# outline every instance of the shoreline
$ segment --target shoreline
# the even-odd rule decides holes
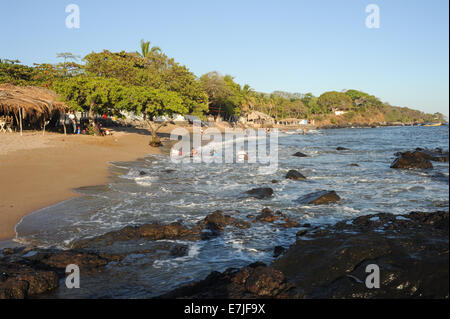
[[[64,233],[78,232],[77,226],[66,222],[69,227],[62,229],[55,225],[47,230],[49,240],[42,246],[37,242],[27,241],[22,244],[12,241],[0,241],[0,272],[7,274],[7,281],[0,283],[0,298],[50,298],[54,299],[77,298],[201,298],[205,296],[221,299],[259,297],[282,298],[354,298],[363,295],[368,298],[387,297],[420,297],[432,295],[440,299],[448,296],[448,287],[434,284],[449,281],[442,269],[448,268],[448,211],[441,209],[442,192],[437,202],[418,208],[414,202],[400,211],[390,211],[392,200],[377,202],[381,194],[369,200],[386,209],[370,212],[372,205],[347,205],[345,201],[358,201],[359,196],[349,196],[348,187],[353,188],[352,177],[359,176],[359,181],[364,182],[359,169],[348,168],[350,182],[342,184],[336,179],[336,190],[343,195],[342,210],[334,208],[335,204],[313,212],[319,213],[329,210],[338,213],[336,222],[327,223],[324,219],[302,218],[303,210],[291,210],[289,205],[280,206],[258,201],[253,206],[239,200],[237,206],[217,204],[211,209],[212,197],[203,197],[206,205],[186,211],[185,205],[196,201],[198,197],[188,197],[191,185],[201,185],[217,176],[199,168],[181,180],[187,181],[199,172],[208,173],[176,191],[188,199],[175,211],[184,217],[175,216],[139,219],[133,213],[118,227],[111,230],[110,221],[117,217],[115,213],[105,219],[96,219],[91,221],[110,225],[94,236],[84,236],[68,241]],[[131,177],[147,175],[168,176],[168,181],[160,179],[161,186],[170,187],[178,169],[168,161],[163,153],[146,166],[137,165]],[[395,275],[395,281],[390,281],[379,290],[366,291],[364,286],[356,286],[351,278],[361,280],[368,262],[387,270],[382,276]],[[84,291],[67,291],[61,283],[67,264],[79,265],[83,270],[96,275],[83,281]],[[314,157],[315,166],[335,162],[337,169],[353,162],[352,154],[340,153],[329,158]],[[161,208],[174,198],[170,195],[157,200],[156,206],[136,206],[135,213],[164,212]],[[152,268],[144,274],[145,280],[134,281],[135,274],[140,273],[142,264],[164,265],[172,260],[184,268]],[[247,180],[244,189],[269,184],[272,177],[261,180]],[[440,162],[449,155],[436,147],[432,161]],[[52,210],[55,220],[64,221],[64,210],[57,208]],[[410,253],[421,270],[414,273],[414,268],[395,266],[411,264]],[[234,180],[224,186],[240,184],[244,172],[239,171]],[[334,152],[334,143],[317,145],[317,138],[305,145],[325,146]],[[289,190],[284,187],[275,188],[274,195],[289,195]],[[107,265],[119,282],[110,283],[111,273],[101,271]],[[36,224],[46,228],[45,223],[54,219],[48,215]],[[412,186],[408,177],[397,187]],[[296,166],[300,162],[295,159],[283,169]],[[325,177],[321,171],[306,176]],[[352,140],[352,132],[347,131],[345,141]],[[317,260],[317,251],[329,257]],[[128,256],[136,256],[136,263],[127,261]],[[301,138],[288,146],[304,144]],[[25,287],[18,278],[24,278],[30,285]],[[381,152],[388,157],[393,153],[391,149]],[[302,187],[303,183],[291,181],[292,186]],[[197,211],[201,211],[201,218],[191,218]],[[417,140],[427,141],[431,132]],[[162,151],[172,145],[165,140]],[[423,282],[423,273],[433,281]],[[241,189],[236,189],[232,196],[239,196]],[[132,206],[106,212],[119,212]],[[219,245],[214,245],[216,238],[222,238]],[[146,191],[137,201],[148,197]],[[324,276],[333,267],[332,276]],[[395,137],[396,129],[387,133]],[[293,154],[290,148],[283,156]],[[253,242],[255,235],[263,240]],[[41,284],[39,291],[35,289],[36,283]],[[384,160],[386,169],[391,161]],[[314,191],[314,185],[304,190]],[[227,199],[231,193],[220,197]],[[40,214],[41,209],[30,214]],[[390,277],[382,277],[384,283]],[[58,242],[67,242],[63,247]],[[66,210],[77,212],[77,208]],[[375,189],[367,186],[366,191]],[[333,174],[325,174],[333,179]],[[59,232],[63,237],[55,237]],[[216,261],[209,256],[217,256]],[[341,160],[333,161],[338,156]]]
[[[132,161],[153,154],[163,154],[165,150],[152,148],[148,146],[149,137],[148,133],[131,130],[116,132],[111,136],[103,137],[94,137],[78,135],[63,135],[55,133],[47,133],[43,137],[40,132],[27,132],[21,138],[19,134],[8,134],[0,137],[0,242],[13,240],[16,236],[15,227],[24,217],[39,210],[73,198],[84,196],[76,192],[76,188],[107,184],[110,177],[110,162]]]
[[[47,133],[43,137],[41,132],[26,132],[22,138],[17,134],[2,135],[0,141],[0,217],[0,245],[6,241],[12,241],[16,235],[15,229],[18,223],[26,216],[39,210],[82,195],[77,192],[76,188],[107,184],[110,177],[110,162],[133,161],[148,155],[169,153],[168,148],[171,143],[157,149],[148,147],[149,133],[143,129],[129,128],[121,128],[111,136],[103,137],[95,137],[80,135],[63,135],[56,133]],[[347,128],[374,128],[374,126],[334,126],[318,125],[282,126],[278,125],[274,127],[283,130],[296,130],[302,127],[312,130],[316,129],[321,130]],[[161,129],[158,133],[164,136],[162,140],[166,139],[171,130],[179,126],[169,125]],[[398,125],[382,125],[376,127],[395,127]],[[187,125],[186,129],[192,134],[192,127]],[[11,146],[7,143],[16,144]]]

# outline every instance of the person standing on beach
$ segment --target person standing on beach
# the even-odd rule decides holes
[[[72,123],[73,129],[73,133],[76,134],[77,132],[77,123],[76,116],[74,112],[75,111],[70,111],[69,118]]]

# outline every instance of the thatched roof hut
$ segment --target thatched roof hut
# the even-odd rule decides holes
[[[266,114],[261,112],[255,111],[251,111],[253,112],[248,113],[246,117],[246,121],[249,122],[257,123],[262,124],[274,124],[275,120],[273,118]]]
[[[17,118],[20,109],[22,110],[24,120],[30,123],[40,122],[42,119],[47,120],[57,115],[67,112],[70,107],[59,101],[57,95],[48,89],[36,87],[21,87],[8,84],[0,84],[0,115],[10,115],[14,114]]]

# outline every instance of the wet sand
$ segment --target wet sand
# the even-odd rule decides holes
[[[112,136],[102,137],[96,137],[80,135],[67,135],[48,133],[43,137],[41,132],[27,132],[21,137],[18,133],[8,134],[0,134],[0,240],[12,239],[15,235],[14,227],[24,216],[37,210],[80,195],[73,190],[85,186],[90,186],[104,184],[108,182],[109,173],[108,162],[136,160],[149,154],[160,154],[164,150],[148,147],[149,136],[143,132],[129,131],[115,132]]]

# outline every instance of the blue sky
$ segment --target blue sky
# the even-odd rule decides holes
[[[106,49],[113,51],[134,51],[138,49],[140,40],[145,39],[162,48],[167,55],[186,65],[198,76],[213,70],[233,75],[239,84],[249,83],[256,91],[270,92],[277,90],[306,93],[311,92],[317,95],[330,90],[359,89],[375,95],[393,105],[406,106],[429,112],[441,112],[448,116],[449,94],[449,0],[291,0],[266,1],[262,0],[207,0],[176,1],[172,0],[130,0],[126,1],[80,0],[16,0],[2,3],[0,14],[0,29],[2,33],[0,44],[0,58],[18,59],[25,64],[48,62],[57,62],[56,52],[72,52],[81,56]],[[80,29],[67,29],[65,25],[67,4],[76,3],[80,9]],[[372,3],[380,7],[380,29],[368,29],[365,24],[366,16],[365,7]]]

